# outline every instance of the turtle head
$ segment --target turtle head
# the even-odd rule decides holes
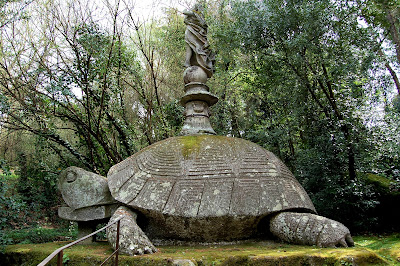
[[[66,204],[73,209],[76,209],[93,206],[98,206],[106,204],[110,204],[115,202],[110,193],[108,186],[107,179],[104,177],[77,167],[71,166],[62,171],[59,176],[58,185],[59,189]]]

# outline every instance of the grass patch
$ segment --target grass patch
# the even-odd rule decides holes
[[[322,248],[284,244],[271,241],[259,241],[227,245],[191,246],[158,246],[159,252],[153,254],[133,257],[120,255],[120,265],[172,265],[178,261],[184,262],[190,260],[196,265],[400,265],[400,239],[398,234],[388,236],[379,236],[355,237],[356,247],[352,248]],[[42,244],[21,244],[8,246],[5,254],[0,255],[0,260],[7,265],[36,265],[55,250],[69,242],[54,242]],[[65,251],[64,261],[68,261],[68,265],[98,265],[113,252],[107,242],[98,242],[90,245],[75,246]],[[56,265],[54,260],[50,265]]]
[[[56,241],[67,240],[71,240],[76,238],[77,232],[76,228],[57,228],[33,227],[35,228],[30,228],[14,230],[3,230],[3,236],[5,239],[9,239],[8,244],[16,244],[20,243],[24,244],[37,243],[43,243]]]
[[[360,237],[358,236],[354,238],[358,246],[364,247],[374,251],[382,257],[386,259],[390,264],[396,265],[400,265],[400,233],[387,236],[364,236]]]

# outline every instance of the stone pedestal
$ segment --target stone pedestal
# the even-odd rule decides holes
[[[211,94],[208,87],[205,83],[207,82],[207,75],[203,69],[197,66],[192,66],[187,68],[184,74],[185,90],[185,94],[180,101],[181,105],[185,107],[185,113],[184,111],[185,121],[181,133],[182,136],[191,135],[200,135],[207,134],[216,135],[216,134],[211,125],[209,120],[210,114],[209,107],[217,103],[218,99],[215,95]]]

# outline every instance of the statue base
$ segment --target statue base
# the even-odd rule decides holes
[[[209,107],[217,103],[218,99],[216,96],[209,92],[209,88],[205,83],[207,80],[207,75],[202,68],[195,66],[187,68],[184,75],[185,89],[185,93],[180,102],[185,108],[184,116],[186,117],[180,135],[184,136],[191,135],[202,135],[206,134],[211,135],[216,135],[216,134],[211,125],[209,120],[210,114]]]

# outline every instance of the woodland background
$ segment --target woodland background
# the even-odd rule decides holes
[[[342,222],[354,233],[399,232],[400,176],[400,81],[400,2],[396,0],[359,0],[351,1],[329,0],[312,1],[300,0],[205,0],[204,4],[210,44],[217,54],[216,72],[208,85],[221,101],[212,108],[212,125],[218,134],[248,139],[273,152],[286,163],[309,194],[320,214]],[[144,20],[140,17],[134,3],[128,1],[102,2],[100,8],[94,1],[52,0],[0,0],[0,165],[0,245],[14,243],[16,239],[6,232],[31,228],[38,239],[46,226],[68,228],[68,223],[60,221],[56,214],[61,199],[57,188],[57,174],[71,164],[104,175],[110,167],[143,148],[165,138],[178,135],[183,121],[179,100],[183,93],[183,68],[185,50],[183,14],[174,5],[187,5],[175,0],[162,8],[158,15]]]

